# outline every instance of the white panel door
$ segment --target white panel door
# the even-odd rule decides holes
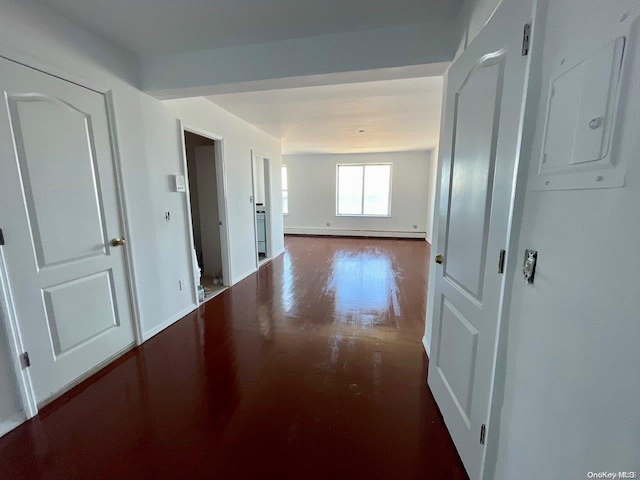
[[[507,244],[511,202],[514,186],[514,170],[518,160],[529,56],[522,55],[524,25],[532,23],[533,9],[532,0],[506,0],[468,48],[451,66],[447,73],[444,122],[440,145],[442,163],[439,229],[437,248],[442,260],[436,271],[431,359],[429,370],[429,384],[466,469],[472,479],[481,478],[486,446],[480,442],[482,426],[488,423],[496,355],[499,310],[503,277],[498,271],[500,252]]]
[[[37,402],[41,402],[62,391],[75,380],[132,344],[134,336],[125,267],[124,247],[111,245],[111,240],[122,235],[112,147],[104,95],[0,58],[0,85],[4,104],[0,110],[0,225],[4,232],[6,244],[3,248],[20,331],[31,361],[29,372]]]

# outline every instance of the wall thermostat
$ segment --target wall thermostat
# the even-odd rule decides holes
[[[174,191],[177,192],[186,192],[186,188],[185,177],[184,175],[174,175],[173,177]]]

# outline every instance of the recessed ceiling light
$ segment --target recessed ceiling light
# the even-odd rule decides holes
[[[358,133],[363,133],[366,131],[363,129],[359,130],[358,129]]]

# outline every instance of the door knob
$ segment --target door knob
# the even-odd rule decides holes
[[[442,264],[443,260],[443,256],[439,254],[435,256],[435,262],[438,264]]]
[[[124,238],[119,238],[119,237],[112,239],[111,242],[110,242],[113,247],[122,246],[126,244],[126,242]]]

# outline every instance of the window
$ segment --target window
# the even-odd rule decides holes
[[[281,169],[282,179],[282,195],[283,215],[289,215],[288,202],[288,174],[286,165],[282,165],[282,171]]]
[[[345,165],[337,165],[337,215],[354,216],[390,216],[391,164],[372,164],[366,165],[349,164]]]

